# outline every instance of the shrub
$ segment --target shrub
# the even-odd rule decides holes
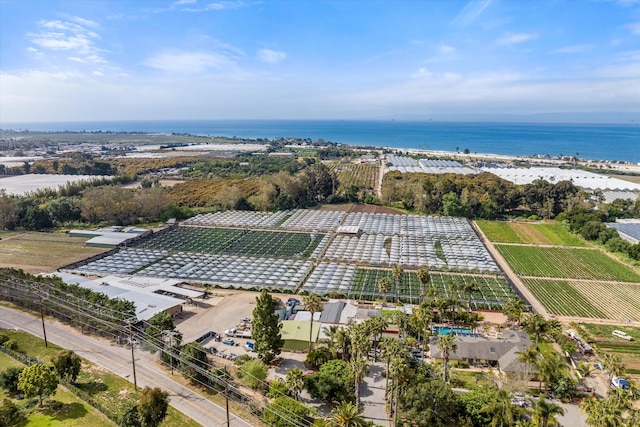
[[[266,394],[266,397],[271,398],[276,398],[282,396],[289,396],[289,390],[286,384],[280,380],[276,380],[269,383],[269,390]]]
[[[609,251],[614,252],[619,252],[626,253],[631,245],[623,239],[619,237],[614,237],[607,242],[605,246]]]
[[[4,399],[0,405],[0,425],[5,426],[9,426],[18,425],[22,420],[22,416],[18,408],[12,401],[8,399]]]
[[[10,339],[9,335],[3,332],[0,332],[0,345],[4,345],[4,343]]]
[[[0,373],[0,386],[4,388],[8,393],[14,394],[18,392],[18,378],[24,367],[10,367]]]
[[[259,388],[264,382],[267,376],[267,371],[268,369],[265,363],[259,360],[251,360],[244,363],[240,369],[238,375],[245,384],[254,389]]]
[[[13,350],[18,350],[18,344],[16,340],[14,339],[9,339],[3,343],[3,347],[6,349]]]

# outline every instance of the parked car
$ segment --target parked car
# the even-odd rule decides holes
[[[625,379],[614,376],[611,381],[613,387],[625,390],[629,390],[630,388],[630,383]]]
[[[255,351],[254,344],[253,342],[247,341],[245,345],[245,349],[248,351]]]
[[[209,351],[211,354],[215,354],[219,351],[214,347],[210,347],[209,350]]]
[[[222,340],[222,343],[226,345],[234,346],[238,345],[235,341],[235,340],[228,338],[226,338]]]

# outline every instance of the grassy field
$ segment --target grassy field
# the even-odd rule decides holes
[[[7,398],[13,400],[24,413],[26,420],[21,426],[27,427],[46,426],[67,426],[71,427],[98,426],[115,426],[116,424],[112,422],[101,413],[79,399],[63,387],[59,386],[55,394],[45,404],[45,409],[39,411],[37,407],[37,399],[32,399],[18,400],[6,394],[5,390],[0,387],[0,400]],[[0,371],[12,367],[20,367],[24,365],[10,357],[0,352]],[[48,405],[51,400],[55,401],[63,405],[58,409],[53,409]]]
[[[80,389],[90,394],[103,406],[111,411],[118,412],[126,401],[138,401],[139,393],[134,391],[133,384],[103,368],[84,359],[81,371],[76,384]],[[18,350],[35,357],[45,363],[50,363],[51,357],[63,349],[50,343],[48,347],[44,346],[44,341],[27,333],[15,331],[7,331],[10,337],[16,340],[18,344]],[[200,425],[173,408],[169,407],[167,416],[160,426],[165,427],[196,427]],[[75,426],[114,425],[107,418],[98,413],[106,422],[101,424],[89,422],[74,424],[65,423],[59,424],[26,424],[30,426],[44,426],[53,425]],[[97,412],[87,405],[79,401],[83,405],[88,407],[91,411]],[[0,366],[2,366],[2,359],[0,359]]]
[[[26,232],[0,239],[0,267],[18,268],[30,273],[51,272],[62,266],[72,263],[105,251],[105,249],[87,247],[83,246],[87,239],[70,237],[64,233],[30,232]]]
[[[481,220],[476,222],[485,235],[490,241],[498,243],[513,243],[543,245],[572,246],[582,247],[587,245],[583,240],[567,231],[562,224],[556,223],[532,223],[487,221]]]
[[[640,327],[631,327],[604,325],[598,324],[572,324],[572,327],[588,342],[596,345],[600,356],[604,353],[619,354],[623,361],[628,376],[635,377],[636,380],[640,379]],[[612,335],[612,331],[617,329],[625,332],[634,337],[635,341],[629,342]]]
[[[524,276],[559,278],[566,278],[607,281],[640,282],[640,275],[621,263],[612,259],[605,254],[597,250],[565,248],[548,248],[524,246],[502,245],[495,245],[517,275]]]

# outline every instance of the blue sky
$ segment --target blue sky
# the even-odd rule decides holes
[[[531,114],[557,112],[640,112],[640,0],[576,0],[378,1],[356,0],[329,1],[315,0],[243,1],[190,0],[172,1],[75,1],[0,0],[0,118],[1,122],[168,119],[424,119],[446,115],[485,114]]]

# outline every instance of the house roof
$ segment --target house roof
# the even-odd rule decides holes
[[[309,321],[290,320],[282,321],[281,336],[283,340],[309,341],[309,335],[311,326]],[[313,327],[313,333],[311,338],[312,342],[316,342],[321,325],[320,323],[314,322]]]
[[[342,312],[347,304],[341,300],[337,302],[329,303],[324,305],[324,309],[321,313],[320,322],[325,323],[340,323],[341,316]]]
[[[524,351],[531,345],[531,341],[526,333],[521,331],[503,330],[503,338],[492,338],[465,336],[456,336],[455,342],[457,347],[455,352],[450,352],[449,359],[456,360],[472,359],[494,361],[498,362],[501,370],[508,372],[520,371],[522,368],[521,364],[518,360],[518,352]],[[437,337],[432,337],[430,341],[430,349],[432,358],[442,358],[442,354],[441,350],[437,348]]]

